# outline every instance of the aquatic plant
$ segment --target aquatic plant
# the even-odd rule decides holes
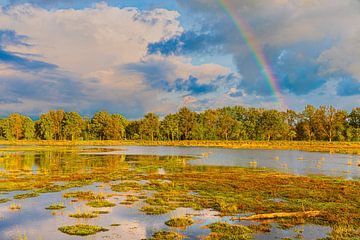
[[[107,214],[110,212],[108,211],[101,210],[99,211],[92,211],[92,213],[97,214]]]
[[[139,210],[149,215],[159,215],[164,214],[170,211],[171,210],[165,207],[157,206],[150,206],[146,205],[139,209]]]
[[[87,205],[95,208],[108,207],[112,207],[116,206],[116,204],[112,202],[105,200],[94,200],[96,201],[91,201],[85,204]]]
[[[55,203],[57,204],[52,204],[45,208],[47,210],[58,210],[66,208],[66,206],[62,203]]]
[[[208,226],[211,230],[211,233],[208,238],[213,240],[217,239],[221,240],[224,239],[241,240],[252,239],[252,235],[253,231],[249,228],[243,225],[235,225],[227,223],[222,222],[219,222],[208,225]]]
[[[90,191],[77,191],[75,192],[68,192],[63,194],[63,197],[66,198],[76,198],[80,200],[89,200],[102,199],[106,198],[104,196],[99,194],[95,194],[94,192]]]
[[[89,225],[77,224],[79,225],[67,226],[59,227],[58,230],[66,234],[71,235],[85,236],[90,235],[97,234],[95,233],[101,232],[108,231],[108,229],[102,227]]]
[[[141,189],[141,185],[137,182],[131,181],[126,181],[128,182],[123,182],[119,184],[113,185],[111,187],[112,190],[118,192],[124,192],[135,191],[139,191]]]
[[[127,195],[125,200],[121,202],[120,203],[120,204],[127,205],[131,205],[138,201],[138,198],[136,196],[132,195]]]
[[[10,210],[19,210],[23,207],[19,204],[11,204],[9,207]]]
[[[11,199],[6,198],[2,198],[1,200],[0,198],[0,203],[5,203],[11,201]]]
[[[168,226],[175,227],[177,227],[184,228],[193,224],[193,220],[191,218],[187,217],[174,217],[164,223]]]
[[[19,194],[14,196],[14,199],[21,199],[32,198],[37,197],[40,195],[37,193],[32,192],[34,193],[29,193]]]
[[[114,224],[111,224],[109,225],[114,227],[117,226],[121,226],[121,224],[117,223],[112,223]]]
[[[155,232],[150,240],[180,240],[184,238],[176,232],[164,231],[157,231],[159,232]]]
[[[78,218],[94,218],[98,216],[99,215],[92,212],[75,212],[77,213],[69,214],[69,217]]]

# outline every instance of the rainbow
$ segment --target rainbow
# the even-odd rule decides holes
[[[288,107],[286,106],[277,80],[273,73],[269,64],[261,48],[257,43],[251,30],[249,26],[244,19],[242,19],[240,15],[236,13],[236,7],[228,0],[215,0],[218,4],[230,17],[240,34],[244,42],[252,54],[256,63],[261,70],[276,100],[279,105],[280,109],[285,111]]]

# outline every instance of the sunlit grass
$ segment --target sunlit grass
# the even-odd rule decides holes
[[[47,210],[60,210],[66,208],[66,206],[62,203],[55,203],[57,204],[52,204],[45,208]]]
[[[108,229],[102,227],[89,225],[77,224],[79,225],[69,226],[65,226],[58,228],[58,230],[69,235],[73,235],[84,236],[96,234],[96,233],[101,232],[108,231]]]
[[[184,228],[189,226],[193,224],[193,220],[191,218],[187,217],[174,217],[165,222],[166,225],[172,227],[177,227]]]

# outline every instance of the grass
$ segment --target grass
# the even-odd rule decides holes
[[[37,193],[32,192],[34,193],[28,193],[15,195],[14,198],[15,199],[21,199],[32,198],[37,197],[40,195]]]
[[[67,151],[61,148],[53,146],[46,150],[39,150],[42,161],[39,167],[39,174],[19,174],[17,170],[29,164],[30,169],[35,160],[32,153],[26,156],[13,154],[0,156],[0,167],[4,168],[5,172],[0,183],[0,191],[8,192],[23,190],[32,190],[36,193],[74,188],[100,182],[112,187],[114,191],[136,191],[146,205],[139,209],[142,213],[153,215],[160,215],[181,207],[192,208],[196,210],[211,209],[218,211],[221,216],[233,216],[243,213],[252,213],[257,214],[266,213],[308,211],[317,210],[322,213],[319,217],[306,219],[279,219],[273,220],[285,229],[298,224],[314,223],[333,227],[332,235],[334,239],[340,239],[345,235],[349,239],[357,239],[359,234],[357,230],[360,226],[360,180],[346,180],[342,178],[318,176],[296,176],[263,169],[253,169],[234,167],[190,166],[186,164],[187,157],[167,156],[84,155],[78,155],[75,150]],[[88,201],[87,205],[95,207],[111,207],[116,205],[104,199],[106,195],[90,191],[72,191],[64,194],[64,197],[74,198]],[[128,194],[123,204],[130,204],[140,197]],[[253,231],[268,231],[268,226],[248,226]],[[158,168],[164,168],[167,174],[162,175],[158,174]],[[92,211],[93,214],[109,213],[107,211]],[[110,184],[116,180],[121,181],[121,184]],[[220,235],[215,230],[211,237]],[[59,188],[53,182],[62,182]],[[272,199],[284,199],[278,203]],[[145,184],[139,184],[143,179]],[[38,148],[33,147],[32,152]],[[344,148],[350,147],[345,144]],[[234,143],[229,142],[229,146]]]
[[[248,226],[249,228],[255,232],[263,232],[261,233],[271,232],[271,225],[268,223],[263,223],[259,224],[252,224]]]
[[[109,225],[115,227],[117,226],[121,226],[121,224],[117,223],[114,223],[112,224]]]
[[[254,141],[250,140],[244,141],[204,140],[194,140],[172,141],[156,141],[134,140],[119,140],[121,141],[107,140],[81,141],[70,141],[38,140],[21,140],[13,141],[1,140],[0,145],[29,145],[52,146],[76,146],[89,145],[100,146],[123,145],[160,146],[193,146],[212,147],[235,148],[254,149],[252,148],[261,149],[283,149],[296,150],[313,151],[324,152],[343,153],[360,154],[360,142],[343,142],[307,141]]]
[[[96,201],[91,201],[85,204],[87,205],[95,208],[108,207],[112,207],[116,206],[116,204],[112,202],[105,200],[94,200]]]
[[[106,198],[102,195],[96,194],[94,192],[90,191],[78,191],[74,192],[68,192],[63,194],[63,197],[66,198],[76,198],[80,200],[91,200],[102,199]]]
[[[76,212],[78,213],[69,214],[69,217],[76,218],[93,218],[98,217],[98,214],[96,214],[92,212]]]
[[[112,185],[111,188],[113,191],[120,192],[138,191],[141,190],[141,185],[137,182],[132,181],[128,182],[123,182],[119,184],[115,185]]]
[[[143,212],[148,215],[161,215],[166,213],[170,211],[171,210],[165,207],[157,206],[150,206],[146,205],[139,209],[141,212]]]
[[[57,204],[52,204],[45,208],[47,210],[60,210],[66,208],[66,206],[62,203],[55,203]]]
[[[78,225],[69,226],[65,226],[58,228],[58,230],[66,234],[71,235],[85,236],[89,235],[93,235],[99,232],[109,231],[108,230],[108,229],[102,227],[89,225],[78,224]]]
[[[165,225],[172,227],[177,227],[184,228],[189,226],[193,224],[193,220],[187,217],[174,217],[176,218],[172,218],[164,223],[167,224]]]
[[[233,225],[228,223],[218,222],[208,225],[208,226],[211,230],[211,234],[209,235],[207,239],[216,240],[218,239],[225,240],[229,239],[234,240],[243,240],[252,239],[252,233],[253,233],[251,229],[243,225]]]
[[[0,203],[5,203],[11,201],[11,199],[5,198],[1,198],[0,201]]]
[[[92,213],[97,214],[108,214],[109,212],[110,211],[105,211],[102,210],[98,211],[92,211]]]
[[[120,204],[125,205],[131,205],[133,204],[139,200],[136,196],[132,195],[127,195],[125,200],[120,203]]]
[[[178,240],[182,239],[182,236],[175,232],[165,231],[159,231],[155,233],[154,233],[151,239],[149,240]]]
[[[19,210],[23,207],[19,204],[11,204],[9,207],[10,210]]]

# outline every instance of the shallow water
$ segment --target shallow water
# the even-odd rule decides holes
[[[299,175],[313,175],[340,176],[349,179],[356,179],[360,177],[360,167],[357,165],[360,160],[360,155],[342,154],[335,154],[316,152],[309,152],[293,150],[272,150],[250,149],[234,149],[207,147],[185,147],[163,146],[118,146],[119,150],[115,150],[100,154],[115,154],[138,155],[183,156],[196,156],[198,159],[188,161],[189,164],[196,165],[231,166],[267,168],[287,173]],[[114,149],[114,147],[106,147],[104,148]]]
[[[10,176],[15,178],[38,177],[53,175],[66,175],[97,172],[107,172],[136,169],[142,161],[163,163],[163,167],[154,166],[153,170],[160,174],[165,174],[171,171],[178,171],[170,165],[166,165],[169,161],[178,160],[178,156],[188,156],[196,159],[187,161],[180,159],[181,164],[238,166],[249,167],[249,162],[253,162],[251,167],[266,167],[289,173],[302,175],[313,174],[319,174],[349,178],[358,178],[360,170],[355,163],[359,160],[358,156],[338,154],[314,153],[299,151],[271,150],[254,150],[188,147],[151,147],[139,146],[97,147],[83,147],[82,154],[75,151],[58,151],[36,149],[24,151],[20,146],[8,151],[3,151],[0,155],[0,177],[6,178]],[[0,239],[17,239],[24,234],[29,239],[142,239],[151,237],[154,232],[161,230],[171,230],[184,234],[190,239],[197,239],[210,233],[209,229],[203,227],[211,223],[222,221],[247,225],[258,223],[247,221],[231,221],[229,217],[220,217],[216,211],[208,210],[197,211],[186,208],[179,208],[169,213],[157,216],[143,214],[139,210],[144,204],[142,200],[130,206],[119,204],[126,199],[126,193],[118,193],[107,200],[116,203],[116,207],[95,209],[85,205],[86,201],[74,201],[61,197],[65,192],[82,191],[91,191],[105,193],[113,193],[110,188],[110,183],[96,183],[86,186],[73,188],[58,192],[44,193],[37,197],[19,200],[13,199],[9,202],[0,204]],[[285,230],[272,223],[270,233],[258,233],[254,234],[254,239],[270,239],[295,238],[300,234],[303,239],[317,239],[326,237],[331,230],[331,227],[306,224],[293,227]],[[57,230],[60,226],[79,224],[99,225],[110,230],[85,237],[69,236]],[[166,226],[164,222],[175,216],[182,216],[188,213],[196,223],[185,229],[177,229]],[[97,217],[92,219],[78,219],[67,217],[70,213],[91,211],[93,210],[108,210],[109,214],[101,214]],[[44,208],[59,201],[66,205],[66,209],[53,211]],[[16,194],[30,192],[28,191],[0,192],[0,198],[12,198]],[[10,210],[9,206],[14,203],[22,205],[22,210]],[[350,158],[353,163],[350,167],[347,162]],[[112,224],[120,224],[120,226],[109,226]],[[63,184],[61,181],[55,184]]]

